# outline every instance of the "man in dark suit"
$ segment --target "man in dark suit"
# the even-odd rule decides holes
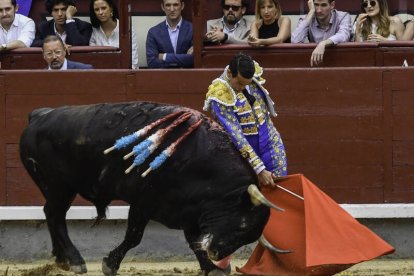
[[[52,70],[57,70],[78,69],[93,69],[93,65],[77,62],[71,61],[66,59],[66,49],[64,44],[60,37],[54,35],[50,35],[45,38],[42,47],[44,60],[46,61],[48,65],[47,69]]]
[[[193,56],[192,33],[192,24],[182,18],[181,13],[184,8],[184,2],[181,0],[162,0],[161,7],[166,15],[166,20],[153,27],[148,31],[146,43],[146,51],[147,63],[149,68],[169,68],[173,67],[184,68],[189,68],[193,67]]]
[[[77,13],[74,0],[46,0],[46,9],[53,18],[52,20],[44,21],[37,25],[35,38],[31,46],[34,47],[41,47],[43,43],[44,38],[49,35],[58,35],[67,46],[88,46],[92,31],[92,27],[90,23],[72,17]]]

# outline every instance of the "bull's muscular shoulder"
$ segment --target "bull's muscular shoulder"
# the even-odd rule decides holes
[[[215,79],[209,87],[208,90],[206,97],[206,102],[215,101],[226,106],[234,106],[236,102],[236,95],[232,88],[229,85],[225,80],[218,78],[219,79]]]

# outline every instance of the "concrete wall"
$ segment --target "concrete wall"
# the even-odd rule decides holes
[[[2,260],[15,261],[28,261],[48,259],[51,255],[51,242],[45,221],[0,221],[0,255]],[[92,228],[92,221],[74,221],[68,221],[69,234],[73,242],[83,256],[86,261],[96,261],[102,259],[122,241],[126,228],[126,220],[108,220],[97,226]],[[181,231],[168,229],[157,223],[151,222],[148,226],[140,245],[128,252],[126,258],[131,259],[152,261],[195,260],[195,256],[189,248]],[[396,252],[385,258],[414,258],[414,241],[411,236],[414,231],[414,218],[398,219],[360,219],[358,220],[396,248]],[[248,258],[254,248],[255,244],[251,244],[238,250],[234,257],[241,258]]]

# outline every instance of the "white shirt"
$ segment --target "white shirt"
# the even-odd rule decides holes
[[[224,18],[224,16],[221,20],[223,27],[223,32],[229,36],[234,37],[236,29],[237,29],[240,24],[240,20],[236,22],[236,23],[232,29],[229,29],[225,23]]]
[[[56,26],[56,24],[54,24],[54,29],[55,35],[61,38],[64,43],[66,43],[66,39],[67,35],[65,31],[61,34],[57,31]]]
[[[115,28],[109,37],[107,37],[103,30],[101,26],[98,28],[93,28],[93,29],[89,44],[91,46],[110,46],[119,48],[119,21],[117,18],[117,24]],[[138,69],[139,65],[138,60],[138,52],[137,37],[135,32],[132,28],[131,34],[132,54],[132,69]]]
[[[168,29],[169,35],[174,51],[175,54],[176,52],[176,50],[179,33],[180,28],[182,21],[182,17],[181,17],[179,22],[174,29],[170,26],[167,20],[165,21]]]
[[[33,41],[35,37],[35,24],[33,20],[25,16],[16,13],[14,20],[9,30],[5,30],[0,24],[0,44],[6,44],[13,41],[18,40],[24,43],[26,47],[30,47],[30,46]]]

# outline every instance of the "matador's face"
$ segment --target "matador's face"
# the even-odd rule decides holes
[[[235,77],[233,77],[230,70],[227,71],[227,76],[229,80],[229,83],[232,88],[235,92],[240,92],[248,85],[252,82],[252,78],[245,78],[238,73],[239,74]]]

